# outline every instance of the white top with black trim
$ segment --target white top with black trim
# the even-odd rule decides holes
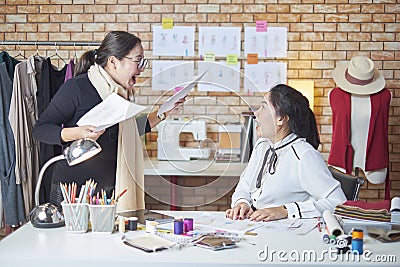
[[[333,211],[336,205],[345,202],[346,198],[342,190],[338,181],[333,178],[318,150],[314,149],[304,138],[297,138],[296,134],[291,134],[282,140],[274,144],[268,138],[262,138],[258,139],[255,145],[250,159],[248,165],[241,175],[239,182],[232,196],[232,207],[241,202],[244,202],[258,209],[285,205],[288,211],[288,218],[309,218],[322,216],[323,211],[328,210]],[[257,178],[263,162],[264,155],[270,146],[276,148],[283,147],[276,150],[277,159],[274,171],[269,171],[268,164],[269,158],[263,172],[260,189],[256,187]],[[283,146],[290,142],[290,145]]]

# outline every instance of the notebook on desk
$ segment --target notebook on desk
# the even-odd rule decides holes
[[[162,224],[172,222],[174,221],[174,217],[157,212],[146,209],[143,209],[139,210],[126,211],[116,214],[118,215],[126,217],[137,217],[138,219],[138,223],[145,224],[146,219],[154,219],[158,224]]]
[[[173,242],[165,239],[156,235],[150,235],[148,236],[144,236],[131,238],[126,236],[123,237],[123,243],[126,245],[142,250],[146,252],[155,252],[166,249],[171,248],[177,244]]]

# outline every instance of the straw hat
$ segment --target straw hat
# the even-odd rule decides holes
[[[385,81],[383,77],[374,66],[374,64],[372,60],[368,58],[360,56],[352,58],[350,62],[338,63],[336,67],[333,72],[333,78],[337,85],[343,90],[350,93],[364,95],[377,93],[385,87]]]

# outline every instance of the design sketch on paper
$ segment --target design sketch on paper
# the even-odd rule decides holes
[[[257,32],[255,27],[245,27],[245,49],[245,55],[249,54],[253,54],[257,53],[259,57],[287,57],[287,27],[268,27],[268,30],[265,32]]]
[[[206,70],[208,70],[201,82],[198,83],[198,91],[208,91],[227,92],[240,91],[240,64],[232,65],[228,65],[224,62],[212,62],[200,61],[198,63],[199,73],[202,73]]]
[[[241,33],[241,27],[199,27],[199,46],[198,48],[199,52],[199,56],[204,55],[208,52],[213,52],[217,56],[225,56],[229,54],[235,54],[240,55],[241,45],[240,47]]]
[[[249,64],[245,63],[245,71],[244,87],[246,91],[253,92],[268,92],[271,88],[277,84],[286,83],[287,69],[286,63],[276,62],[264,62],[256,64]]]
[[[164,56],[194,56],[195,26],[176,26],[171,29],[162,29],[162,26],[153,26],[153,55]]]
[[[181,61],[153,60],[152,63],[152,82],[151,82],[153,90],[162,90],[167,91],[172,90],[176,87],[181,86],[188,82],[194,75],[194,61]]]

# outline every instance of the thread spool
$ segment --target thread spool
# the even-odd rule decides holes
[[[355,239],[363,239],[363,230],[361,229],[353,229],[352,234],[352,238]]]
[[[118,216],[118,229],[119,233],[125,233],[125,217],[122,216]]]
[[[363,230],[361,229],[353,229],[352,234],[352,242],[351,240],[352,248],[352,252],[359,255],[363,254]]]
[[[129,217],[127,220],[127,227],[126,227],[128,231],[133,231],[137,230],[137,224],[138,218],[136,217]]]
[[[363,253],[363,239],[356,239],[358,238],[354,239],[353,237],[352,242],[352,252],[356,254],[362,255]]]
[[[334,235],[330,235],[329,238],[330,238],[330,242],[328,243],[332,244],[336,244],[336,236]]]
[[[181,220],[175,220],[174,223],[174,234],[180,235],[178,234],[183,234],[183,221]]]
[[[193,231],[193,218],[185,218],[183,222],[183,232],[186,232],[184,233],[191,231]]]
[[[149,218],[147,219],[146,219],[145,223],[146,233],[150,233],[151,229],[151,227],[150,223],[155,221],[155,219],[153,218]]]
[[[149,228],[148,230],[146,226],[146,232],[152,234],[156,234],[157,232],[157,230],[158,222],[154,221],[150,221],[152,222],[149,222]]]
[[[322,239],[325,244],[329,244],[330,242],[330,238],[328,234],[324,234],[322,238]]]

